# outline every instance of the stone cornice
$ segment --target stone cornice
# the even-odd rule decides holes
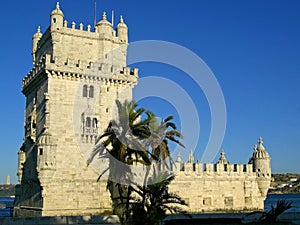
[[[108,70],[113,65],[104,64],[100,64],[105,67],[104,70],[99,71],[99,68],[91,62],[85,62],[77,63],[81,60],[74,61],[76,60],[68,60],[68,58],[64,64],[61,60],[51,60],[51,55],[45,55],[40,62],[36,64],[33,68],[23,79],[22,85],[23,89],[23,92],[26,96],[27,90],[31,89],[36,86],[38,82],[48,77],[55,78],[75,80],[81,79],[93,81],[97,81],[106,82],[106,84],[111,84],[132,85],[136,85],[138,81],[138,69],[134,68],[132,71],[129,67],[124,67],[119,70],[112,72]]]

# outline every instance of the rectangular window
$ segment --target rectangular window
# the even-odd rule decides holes
[[[233,207],[233,197],[225,197],[224,202],[225,206]]]
[[[43,155],[43,148],[40,148],[39,151],[39,155]]]
[[[207,197],[203,198],[203,205],[212,205],[212,201],[211,197]]]

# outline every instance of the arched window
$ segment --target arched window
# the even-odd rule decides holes
[[[96,118],[93,118],[92,125],[93,128],[97,128],[97,122],[98,122]]]
[[[87,97],[88,88],[87,85],[84,85],[83,88],[83,97]]]
[[[86,119],[86,127],[91,127],[91,119],[92,118],[88,117]]]
[[[95,87],[91,86],[89,88],[89,97],[92,98],[94,97],[94,88]]]

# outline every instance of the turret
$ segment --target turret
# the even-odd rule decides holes
[[[26,160],[26,154],[23,150],[24,148],[24,144],[20,149],[18,153],[18,170],[17,174],[19,183],[21,183],[23,175],[23,167]]]
[[[53,144],[52,136],[48,131],[47,127],[46,126],[45,130],[38,140],[38,151],[37,155],[38,157],[37,170],[39,175],[39,179],[42,181],[44,178],[48,178],[52,176],[56,168],[56,157],[55,159],[56,151],[56,146],[57,145]]]
[[[183,162],[182,161],[180,152],[178,152],[177,159],[175,163],[175,170],[172,170],[178,172],[181,170],[181,169],[183,165]]]
[[[188,163],[194,163],[194,159],[193,152],[192,149],[189,154],[188,161]]]
[[[64,15],[62,11],[61,12],[59,4],[57,1],[56,7],[51,13],[50,15],[51,21],[50,25],[51,24],[50,28],[51,26],[51,31],[56,30],[58,30],[63,27]]]
[[[229,164],[229,163],[225,156],[225,152],[223,149],[221,152],[221,155],[217,163],[218,164]]]
[[[97,33],[98,33],[107,37],[108,35],[108,37],[112,37],[114,33],[113,30],[112,24],[107,20],[106,12],[104,12],[103,11],[102,20],[97,23],[95,28]]]
[[[33,36],[32,39],[32,53],[33,59],[33,63],[34,65],[36,60],[35,58],[35,54],[37,50],[38,43],[42,36],[42,33],[40,31],[40,26],[38,26],[37,31]]]
[[[126,24],[125,24],[122,15],[120,18],[120,21],[118,25],[117,26],[117,35],[120,41],[126,43],[128,43],[128,28]]]
[[[270,158],[268,153],[263,145],[263,140],[260,136],[258,143],[258,147],[254,148],[254,152],[250,161],[253,165],[253,171],[256,172],[259,190],[260,190],[262,196],[265,197],[269,188],[271,179],[271,173]]]

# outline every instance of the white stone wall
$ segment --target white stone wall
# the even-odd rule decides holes
[[[132,88],[137,84],[138,70],[126,67],[127,33],[127,28],[122,19],[118,27],[120,33],[114,32],[104,17],[95,32],[91,31],[90,27],[84,30],[82,25],[78,27],[74,24],[68,27],[67,23],[62,23],[63,17],[58,6],[55,17],[60,22],[55,24],[51,19],[51,26],[42,36],[39,31],[35,34],[33,43],[34,67],[23,79],[23,92],[26,96],[25,125],[25,138],[24,143],[19,153],[18,171],[20,183],[16,190],[15,216],[33,215],[31,216],[92,215],[111,212],[111,202],[109,193],[106,189],[106,180],[96,181],[99,175],[107,165],[107,161],[103,160],[98,163],[88,167],[86,162],[94,146],[96,137],[103,133],[109,122],[115,115],[115,100],[132,99]],[[222,165],[207,164],[204,170],[202,164],[186,163],[182,170],[176,169],[177,179],[170,185],[170,190],[180,195],[189,205],[188,212],[262,210],[265,193],[260,191],[259,187],[267,190],[269,183],[268,177],[263,179],[257,179],[257,173],[252,172],[252,164],[244,165],[228,165],[227,172]],[[97,126],[87,127],[87,119],[95,119]],[[265,172],[271,164],[258,163]],[[87,97],[83,95],[85,84],[88,91]],[[93,95],[89,96],[90,89],[93,89]],[[28,131],[28,124],[32,125]]]
[[[170,190],[180,196],[189,204],[188,211],[191,212],[218,212],[241,211],[263,210],[263,202],[266,196],[262,197],[259,191],[258,187],[256,174],[252,172],[252,165],[247,165],[248,167],[246,172],[241,171],[244,165],[237,165],[237,171],[233,171],[234,164],[228,164],[228,172],[221,169],[222,164],[209,164],[205,166],[212,168],[212,170],[205,171],[201,170],[186,170],[178,172],[175,181],[170,186]],[[186,163],[184,168],[194,165],[192,163]],[[218,171],[212,171],[216,165]],[[197,167],[196,163],[193,167]]]

